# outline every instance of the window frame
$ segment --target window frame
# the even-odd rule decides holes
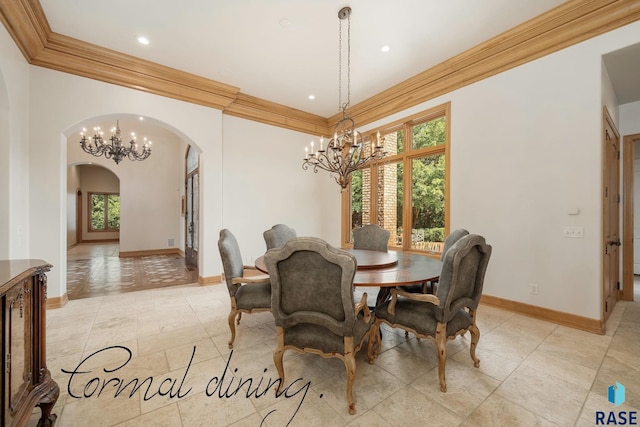
[[[411,209],[406,207],[412,207],[412,191],[406,191],[412,189],[412,160],[440,154],[444,155],[445,166],[444,235],[448,235],[450,225],[450,172],[451,168],[450,151],[451,102],[448,102],[421,112],[373,129],[362,135],[367,138],[372,137],[379,132],[383,135],[400,130],[404,130],[404,147],[401,153],[389,156],[382,161],[364,168],[370,170],[371,182],[378,182],[378,166],[402,162],[404,171],[403,178],[403,197],[402,224],[411,224]],[[437,145],[418,149],[413,149],[413,139],[412,126],[436,119],[445,117],[445,143]],[[342,193],[341,202],[342,218],[341,243],[343,247],[351,247],[351,183]],[[389,246],[394,249],[409,252],[413,252],[437,257],[440,255],[430,254],[425,250],[411,247],[411,227],[403,227],[402,233],[402,246]],[[378,190],[377,185],[370,188],[370,218],[378,218],[378,207],[376,202],[378,197]]]
[[[108,197],[116,195],[120,200],[121,204],[120,194],[115,192],[103,192],[97,191],[95,192],[88,192],[87,224],[87,228],[88,232],[119,232],[121,228],[109,228],[108,205]],[[105,229],[97,229],[93,228],[92,213],[93,211],[92,206],[92,202],[93,196],[97,196],[103,196],[105,209],[104,215]]]

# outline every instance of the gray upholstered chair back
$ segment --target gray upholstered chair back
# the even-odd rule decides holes
[[[441,256],[441,260],[444,260],[445,255],[450,248],[455,243],[461,238],[469,234],[469,232],[465,229],[456,229],[449,234],[445,239],[444,242]]]
[[[384,229],[376,224],[370,224],[353,230],[353,245],[354,249],[364,249],[388,252],[388,244],[390,236],[390,231]]]
[[[269,229],[264,232],[263,235],[266,244],[267,250],[274,248],[281,247],[289,240],[297,237],[297,233],[294,229],[283,224],[276,224]]]
[[[314,324],[327,328],[336,335],[353,336],[354,316],[355,306],[353,298],[353,281],[356,270],[356,260],[353,255],[333,247],[321,239],[310,237],[300,237],[288,241],[283,247],[269,250],[264,257],[271,280],[272,292],[272,310],[276,326],[288,328],[300,323]]]
[[[463,237],[453,244],[446,254],[436,294],[440,301],[435,313],[437,320],[442,323],[447,322],[460,310],[466,307],[476,310],[482,293],[484,277],[492,249],[481,235],[470,234]]]
[[[221,229],[218,244],[220,254],[223,265],[224,274],[228,289],[231,296],[235,296],[236,291],[242,285],[238,284],[232,284],[232,279],[235,277],[243,277],[244,267],[241,253],[235,236],[227,229]]]

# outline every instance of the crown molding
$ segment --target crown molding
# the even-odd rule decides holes
[[[26,59],[31,64],[221,110],[226,114],[315,135],[329,135],[341,113],[326,118],[241,93],[239,88],[134,57],[52,32],[38,0],[0,0],[0,18]],[[640,0],[569,0],[559,6],[380,93],[349,108],[349,114],[361,126],[473,83],[640,19]]]
[[[20,50],[28,61],[32,58],[37,57],[44,48],[48,37],[51,32],[48,22],[40,5],[37,0],[0,0],[0,19]]]
[[[282,127],[307,133],[314,135],[330,135],[330,130],[327,119],[320,116],[309,113],[259,98],[244,94],[239,93],[235,101],[223,110],[224,114],[235,116],[268,124]]]
[[[640,0],[571,0],[551,10],[519,25],[481,44],[418,74],[376,95],[349,108],[349,115],[361,126],[372,122],[476,82],[620,27],[640,19]],[[341,112],[329,117],[329,123],[332,127],[341,118]]]

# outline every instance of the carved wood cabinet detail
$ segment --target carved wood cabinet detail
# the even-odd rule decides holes
[[[2,385],[1,392],[3,401],[0,426],[24,426],[28,421],[36,405],[41,408],[41,416],[37,427],[51,427],[55,422],[56,416],[50,413],[59,395],[59,387],[52,379],[46,364],[46,293],[47,279],[45,274],[52,266],[41,260],[0,260],[0,296],[2,307],[1,325],[2,329]]]

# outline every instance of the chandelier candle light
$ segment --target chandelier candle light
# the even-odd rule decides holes
[[[329,140],[325,150],[323,137],[320,138],[319,149],[314,150],[314,141],[311,142],[310,147],[305,147],[305,156],[302,166],[305,171],[312,167],[315,173],[320,169],[333,173],[336,181],[343,191],[349,184],[351,173],[385,157],[387,153],[383,149],[385,140],[380,138],[380,133],[378,132],[374,142],[372,139],[370,151],[367,153],[363,144],[363,139],[361,133],[357,131],[354,120],[347,115],[347,108],[350,104],[350,23],[351,7],[344,7],[339,11],[338,16],[340,20],[339,39],[339,108],[343,117],[335,124],[333,137]],[[347,49],[347,100],[343,105],[342,100],[342,22],[346,18],[348,22]]]
[[[122,143],[121,134],[118,120],[116,127],[111,129],[110,144],[105,142],[103,138],[103,133],[99,127],[94,127],[94,134],[92,138],[87,138],[85,128],[82,129],[80,144],[84,151],[97,157],[104,155],[107,159],[113,159],[117,165],[122,159],[127,158],[140,161],[147,159],[151,153],[151,146],[152,142],[145,137],[141,153],[138,150],[135,133],[131,132],[132,139],[129,143],[129,148]]]

